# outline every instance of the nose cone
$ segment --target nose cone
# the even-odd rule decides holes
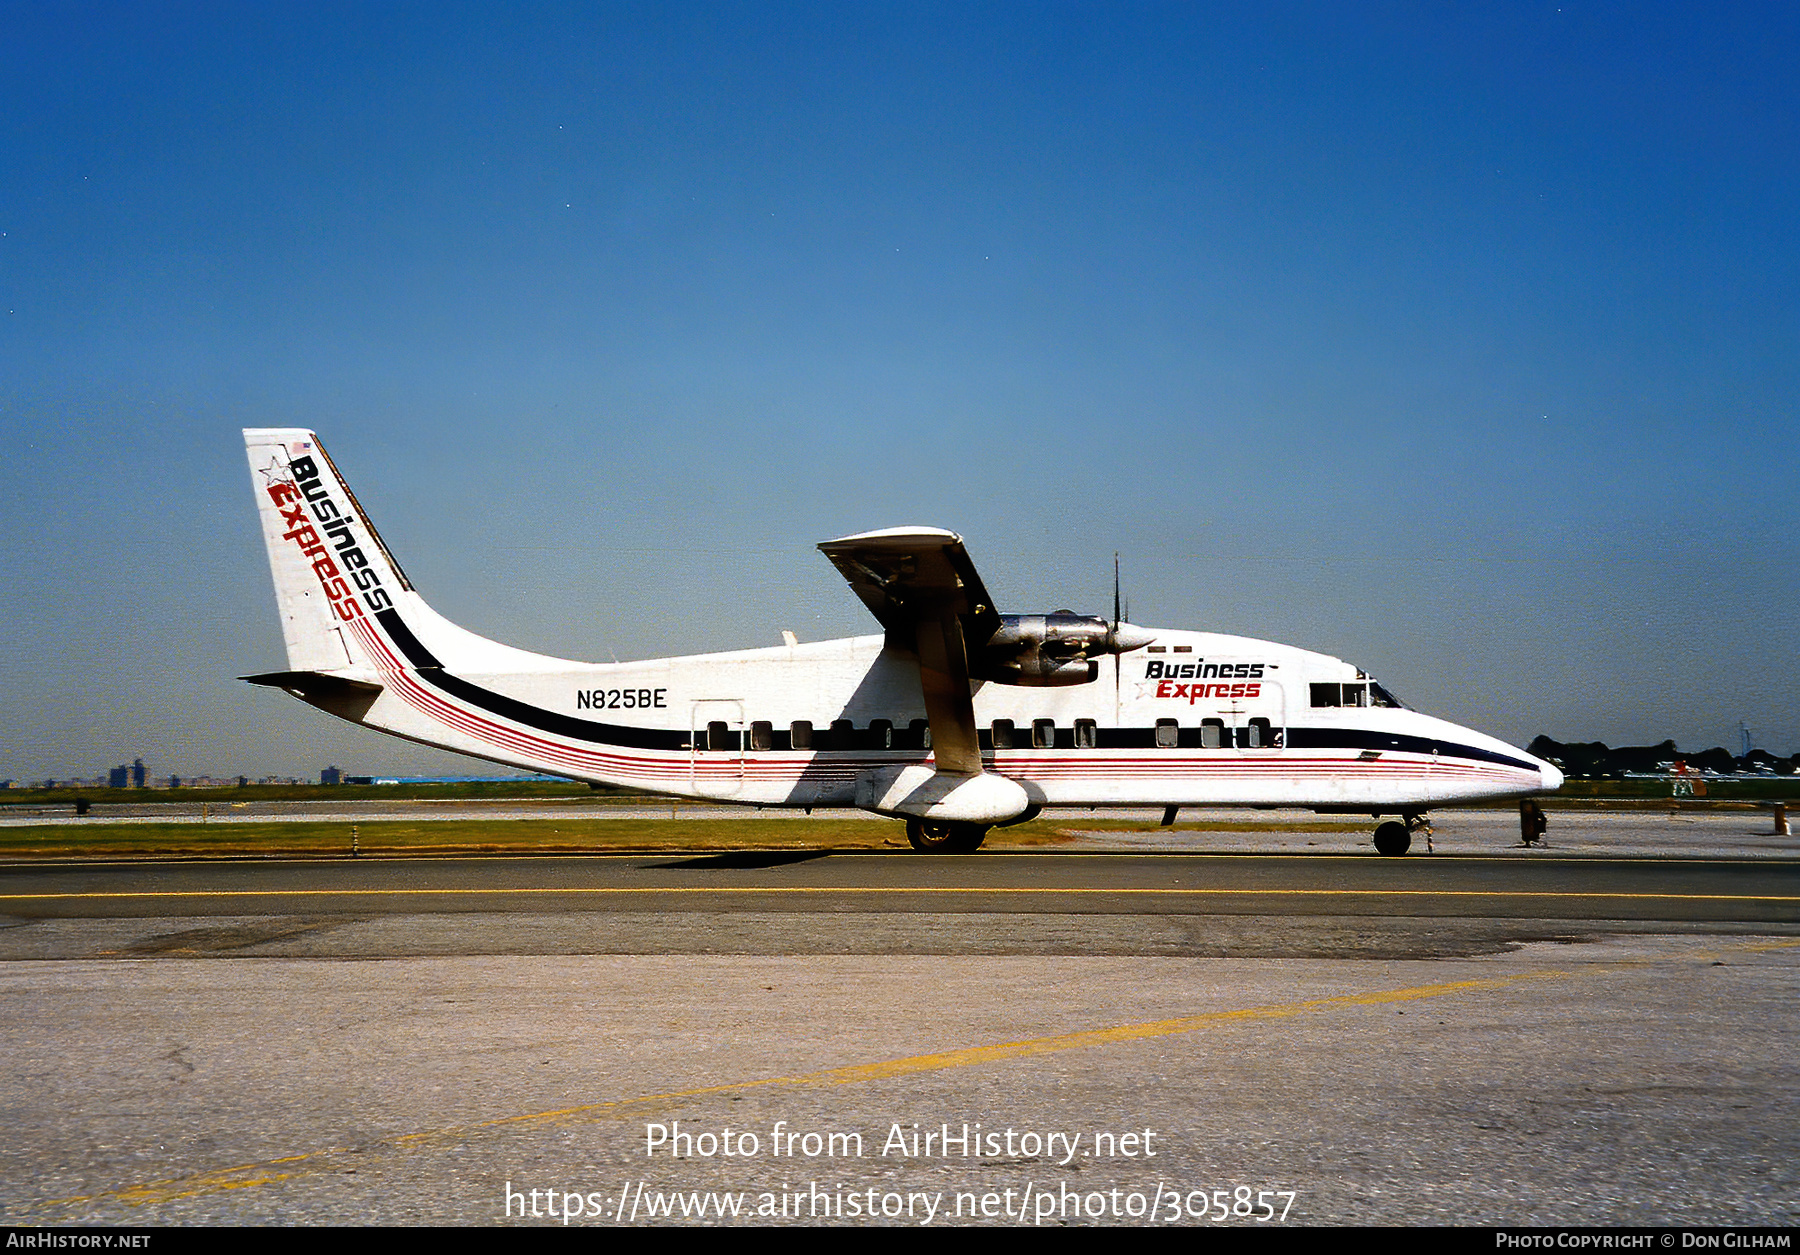
[[[1541,780],[1541,787],[1544,792],[1553,792],[1559,789],[1563,785],[1565,778],[1564,773],[1553,764],[1539,760],[1539,772]]]
[[[1120,622],[1109,634],[1109,652],[1120,653],[1130,652],[1147,646],[1156,639],[1155,634],[1128,623]]]

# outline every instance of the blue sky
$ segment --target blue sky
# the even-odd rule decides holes
[[[135,756],[178,773],[440,770],[463,762],[364,732],[233,678],[284,665],[237,429],[270,424],[316,427],[423,593],[449,617],[509,642],[574,658],[642,657],[874,630],[813,543],[849,532],[916,521],[960,530],[1005,609],[1105,608],[1116,549],[1138,622],[1241,632],[1349,657],[1422,708],[1506,737],[1733,744],[1739,719],[1775,751],[1800,751],[1796,410],[1800,337],[1796,11],[1787,5],[1493,5],[9,5],[0,68],[0,544],[7,601],[0,776],[88,775]]]

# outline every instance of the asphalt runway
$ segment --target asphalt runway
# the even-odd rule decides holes
[[[811,817],[802,811],[677,803],[641,804],[575,799],[566,801],[392,802],[287,802],[210,805],[195,803],[124,803],[96,805],[87,819],[76,821],[69,806],[0,807],[0,828],[26,828],[83,823],[192,825],[285,822],[365,824],[527,819],[757,821],[788,841],[815,818],[867,823],[873,843],[905,848],[900,824],[857,810],[819,809]],[[1517,811],[1493,808],[1434,811],[1431,816],[1438,851],[1533,859],[1598,856],[1800,858],[1800,835],[1776,833],[1769,808],[1733,810],[1672,806],[1664,808],[1556,808],[1551,811],[1547,846],[1520,848]],[[1246,853],[1331,853],[1370,850],[1374,820],[1356,816],[1320,816],[1308,811],[1194,807],[1179,811],[1179,827],[1152,831],[1106,830],[1105,821],[1152,825],[1161,819],[1161,808],[1096,811],[1085,808],[1047,808],[1045,821],[1072,823],[1072,848],[1111,851]],[[1423,836],[1415,840],[1415,854],[1427,849]]]
[[[62,916],[178,916],[480,912],[642,912],[823,911],[1130,914],[1378,915],[1800,923],[1800,860],[1641,859],[1522,860],[1473,857],[1394,859],[1349,856],[1027,853],[922,856],[896,852],[747,852],[689,855],[253,860],[14,866],[0,873],[0,911],[22,919]]]
[[[929,858],[897,853],[269,861],[10,866],[0,870],[0,1100],[11,1136],[0,1149],[0,1215],[25,1223],[844,1224],[1792,1224],[1799,1216],[1800,860],[1722,857],[1692,846],[1679,858],[1019,853]]]

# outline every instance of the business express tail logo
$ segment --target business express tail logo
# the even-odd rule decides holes
[[[292,458],[286,468],[292,480],[272,480],[266,488],[286,527],[282,538],[295,544],[312,568],[338,619],[347,622],[392,607],[393,603],[376,569],[372,567],[349,527],[353,519],[330,495],[315,463],[311,457]]]

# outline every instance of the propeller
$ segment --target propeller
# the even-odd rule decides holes
[[[1115,683],[1115,714],[1120,707],[1122,700],[1122,670],[1124,654],[1147,646],[1156,638],[1152,634],[1129,624],[1129,603],[1122,596],[1119,553],[1115,550],[1114,571],[1113,610],[1107,646],[1114,659]]]
[[[1120,559],[1119,552],[1115,550],[1112,629],[1110,634],[1115,642],[1118,638],[1119,628],[1122,620],[1121,603]],[[1122,656],[1114,651],[1115,689],[1115,721],[1122,704]]]

